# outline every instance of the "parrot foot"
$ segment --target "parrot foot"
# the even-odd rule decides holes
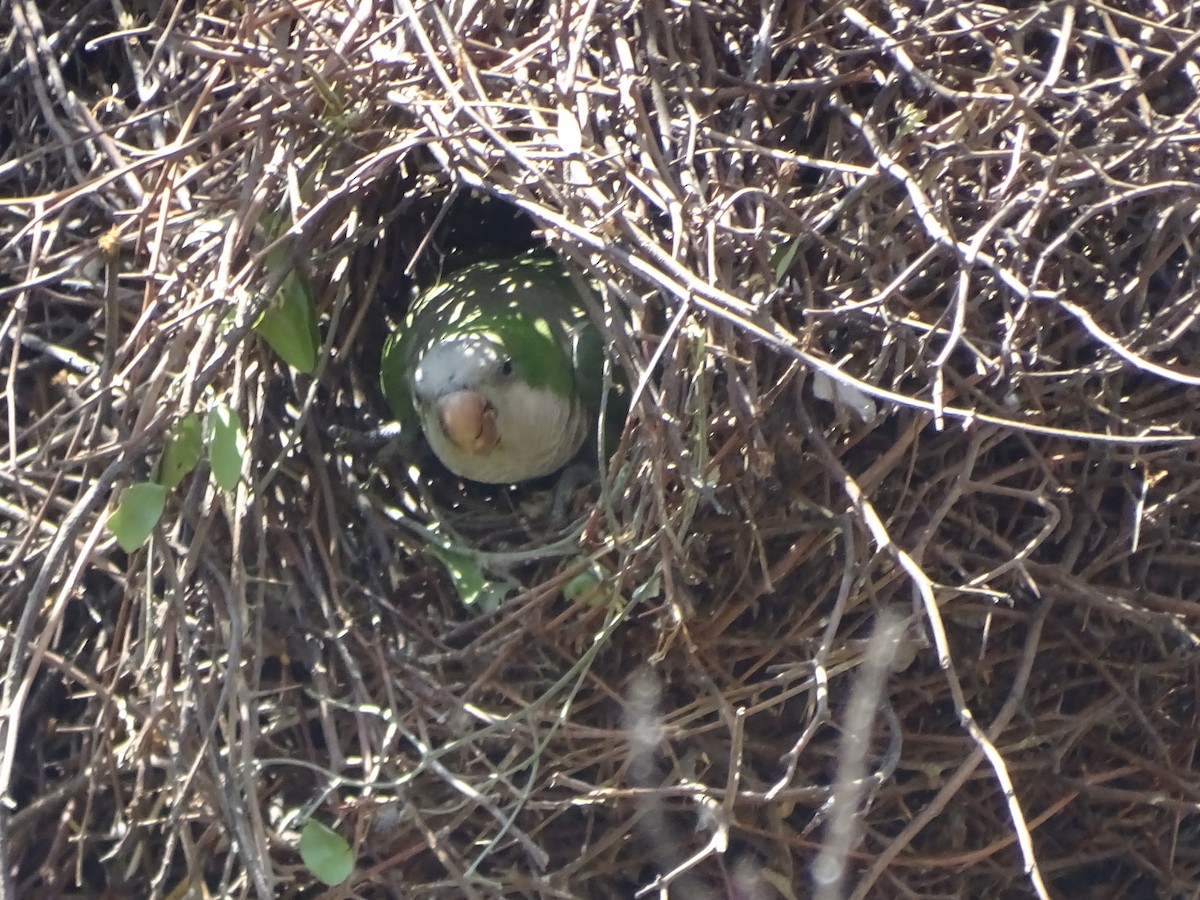
[[[400,435],[402,430],[398,422],[391,422],[372,429],[364,430],[335,425],[328,426],[328,433],[338,445],[344,446],[350,449],[372,449],[385,445]]]
[[[562,530],[568,523],[569,504],[576,490],[594,480],[596,476],[595,465],[584,462],[574,462],[567,465],[560,473],[555,485],[549,517],[549,525],[552,530]]]
[[[362,430],[333,425],[328,427],[328,433],[338,447],[356,452],[374,450],[378,451],[376,457],[379,461],[386,462],[398,456],[407,456],[412,446],[411,434],[406,432],[398,422],[390,422],[372,429]]]

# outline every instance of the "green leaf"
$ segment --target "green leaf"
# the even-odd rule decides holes
[[[170,437],[162,455],[157,480],[167,491],[173,490],[194,468],[201,457],[203,444],[202,425],[199,415],[192,413],[181,420]]]
[[[634,604],[640,604],[650,599],[658,597],[662,592],[662,574],[655,572],[650,579],[637,587],[632,594],[631,599]]]
[[[777,281],[781,281],[791,265],[800,246],[801,238],[797,236],[787,243],[777,247],[771,256],[771,266]]]
[[[245,434],[238,416],[226,404],[215,404],[209,411],[207,419],[207,449],[214,482],[223,490],[232,492],[238,485],[247,443]]]
[[[600,589],[603,583],[602,573],[596,566],[579,574],[566,583],[563,588],[563,597],[570,603],[585,602],[595,605],[602,605],[605,598]]]
[[[429,544],[427,549],[442,562],[451,578],[453,584],[463,603],[468,606],[477,605],[486,612],[496,608],[512,589],[512,584],[491,581],[484,576],[482,569],[475,555],[448,545]]]
[[[293,270],[287,274],[275,297],[255,323],[254,329],[287,365],[310,375],[316,368],[320,343],[315,305],[309,284],[301,274]]]
[[[164,486],[150,482],[141,482],[129,486],[123,493],[119,502],[107,521],[107,526],[122,549],[129,553],[139,548],[146,542],[163,513],[167,490]]]
[[[893,138],[893,143],[917,131],[924,123],[928,114],[922,109],[914,104],[902,104],[900,110],[900,123]]]
[[[354,868],[355,861],[353,852],[348,842],[339,834],[315,819],[310,819],[302,830],[299,845],[299,853],[304,863],[316,878],[330,886],[339,885],[349,877]]]

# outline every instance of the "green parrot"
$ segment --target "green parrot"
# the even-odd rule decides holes
[[[570,462],[595,430],[603,387],[604,349],[601,337],[589,319],[579,291],[563,267],[554,260],[531,256],[470,265],[425,291],[413,302],[403,327],[387,339],[381,359],[381,387],[403,434],[419,425],[437,457],[456,475],[478,482],[508,484],[550,475]]]

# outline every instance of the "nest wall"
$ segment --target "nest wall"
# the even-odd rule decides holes
[[[8,0],[0,49],[0,559],[0,784],[0,895],[624,897],[1193,897],[1199,882],[1197,484],[1200,29],[1192,4],[771,3],[214,2],[135,5],[118,20],[111,4]],[[633,391],[632,415],[598,491],[575,499],[583,527],[564,556],[537,552],[555,539],[519,492],[475,490],[346,447],[335,435],[387,419],[376,381],[381,337],[402,315],[411,287],[478,255],[547,247],[598,287],[596,319]],[[234,411],[247,436],[240,486],[217,490],[204,463],[173,491],[147,545],[125,553],[105,525],[123,489],[148,477],[182,417],[220,403]],[[468,609],[410,521],[437,518],[486,549],[521,586],[494,610]],[[292,272],[311,286],[320,318],[321,362],[311,377],[287,368],[250,327]],[[342,888],[323,888],[296,852],[299,830],[312,815],[353,843],[356,871]]]

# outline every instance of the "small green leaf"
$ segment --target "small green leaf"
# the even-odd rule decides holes
[[[449,546],[431,544],[426,548],[443,563],[462,602],[468,606],[477,605],[486,612],[496,608],[512,589],[512,585],[501,582],[494,582],[485,577],[476,557],[472,554]]]
[[[662,578],[660,573],[654,573],[650,579],[637,587],[632,594],[631,599],[634,604],[640,604],[650,599],[658,597],[662,592]]]
[[[225,404],[215,404],[209,411],[207,419],[207,449],[214,482],[223,490],[232,491],[238,485],[247,444],[244,430],[236,413]]]
[[[316,369],[320,341],[314,300],[307,280],[299,273],[293,270],[287,274],[277,294],[254,325],[255,330],[285,363],[302,372],[310,374]]]
[[[771,256],[771,266],[777,281],[781,281],[791,266],[800,245],[800,237],[797,236],[785,244],[777,247]]]
[[[902,104],[900,111],[900,123],[896,130],[893,140],[898,141],[908,135],[916,132],[925,122],[927,113],[918,106],[911,104]]]
[[[161,516],[164,509],[167,490],[163,485],[148,482],[132,484],[124,491],[119,502],[107,521],[107,526],[123,550],[129,553],[141,547],[147,540]]]
[[[170,437],[162,455],[157,480],[168,491],[173,490],[194,468],[201,457],[203,441],[201,420],[198,414],[192,413],[181,420]]]
[[[596,605],[602,604],[604,598],[600,590],[603,580],[599,571],[594,567],[579,574],[566,583],[563,588],[563,596],[569,603],[586,602]]]
[[[317,820],[313,819],[308,821],[302,830],[299,845],[299,853],[304,863],[316,878],[329,886],[339,885],[349,877],[354,868],[355,861],[353,852],[349,844],[342,836]]]

